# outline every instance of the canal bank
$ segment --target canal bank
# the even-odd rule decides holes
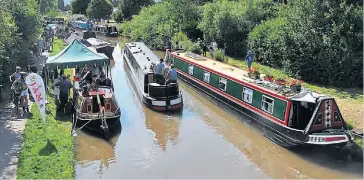
[[[347,156],[329,149],[321,148],[311,148],[288,150],[276,145],[254,130],[250,125],[249,120],[226,109],[220,104],[212,99],[208,99],[181,82],[181,88],[184,98],[184,112],[179,116],[157,113],[144,107],[137,98],[127,77],[120,58],[116,58],[117,63],[112,71],[113,82],[115,86],[116,98],[119,103],[123,113],[121,119],[123,126],[122,133],[109,141],[102,141],[86,134],[79,135],[76,139],[77,160],[76,165],[76,178],[85,178],[89,179],[100,178],[235,178],[326,178],[334,179],[345,178],[353,178],[360,179],[363,175],[362,170],[363,166],[362,162],[353,161]],[[93,153],[84,153],[88,146],[92,148]],[[100,38],[114,42],[119,42],[118,39]]]
[[[17,178],[22,179],[66,179],[74,177],[74,162],[75,157],[74,149],[73,138],[70,134],[71,124],[69,118],[57,113],[54,98],[48,95],[47,99],[49,103],[46,107],[46,126],[44,124],[36,104],[31,105],[33,110],[32,115],[26,124],[22,143],[17,174]],[[53,44],[54,46],[52,54],[56,54],[62,50],[65,46],[63,45],[62,40],[56,39]],[[46,58],[44,58],[50,54],[44,53],[43,59],[39,60],[37,65],[41,66],[37,68],[40,70]]]

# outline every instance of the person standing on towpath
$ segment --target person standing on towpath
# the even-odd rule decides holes
[[[67,75],[65,79],[65,80],[62,81],[55,84],[55,86],[59,86],[60,90],[59,98],[60,100],[60,105],[58,109],[56,110],[61,111],[61,110],[63,111],[67,102],[68,102],[68,99],[70,92],[71,87],[72,89],[72,85],[69,79],[70,79],[70,75]]]

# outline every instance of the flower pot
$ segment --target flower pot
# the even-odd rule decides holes
[[[264,78],[265,81],[273,82],[274,81],[274,77],[266,76]]]
[[[279,85],[285,85],[286,83],[286,81],[284,80],[275,80],[275,83]]]

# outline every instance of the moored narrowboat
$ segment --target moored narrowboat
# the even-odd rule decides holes
[[[105,36],[110,37],[117,37],[119,34],[116,26],[110,25],[101,25],[97,24],[99,25],[95,25],[93,29],[96,33],[99,33]]]
[[[135,91],[144,104],[148,107],[156,111],[181,111],[183,108],[183,100],[181,92],[179,91],[179,87],[178,82],[167,84],[159,82],[155,73],[155,64],[161,59],[142,42],[133,42],[131,43],[126,43],[123,53],[124,64],[128,69],[126,70],[129,77],[134,84]],[[167,66],[166,70],[169,68]]]
[[[309,91],[301,86],[294,86],[288,87],[278,82],[271,82],[268,77],[261,79],[259,74],[255,77],[243,70],[236,67],[188,52],[176,51],[178,52],[171,52],[167,50],[165,59],[169,63],[173,63],[176,67],[179,74],[179,78],[217,100],[222,102],[233,109],[250,117],[253,121],[263,125],[264,129],[269,129],[271,133],[261,132],[267,137],[281,146],[289,147],[303,145],[343,145],[352,141],[353,138],[341,114],[335,99],[324,95]]]

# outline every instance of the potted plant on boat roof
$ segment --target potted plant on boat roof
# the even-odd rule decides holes
[[[248,69],[248,76],[253,79],[260,79],[260,73],[257,67],[250,69]]]
[[[271,75],[267,73],[266,74],[264,77],[265,82],[266,81],[273,82],[274,81],[274,77]]]
[[[303,81],[301,81],[294,79],[290,84],[290,89],[295,92],[300,92],[301,90],[301,86],[302,88]]]
[[[282,77],[278,77],[280,78],[275,79],[275,83],[279,85],[283,85],[281,86],[286,85],[287,81],[286,83],[286,79],[285,81]]]

